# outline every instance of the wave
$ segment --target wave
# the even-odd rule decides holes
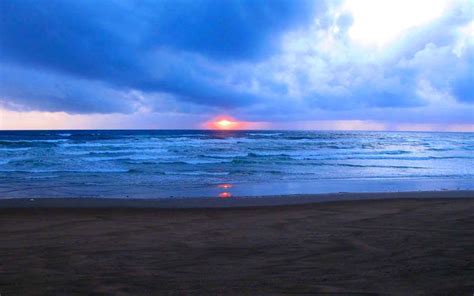
[[[202,154],[204,155],[199,155],[199,157],[206,158],[226,159],[238,158],[242,157],[246,157],[248,155],[246,154],[224,154],[226,155],[218,154]]]
[[[276,170],[234,170],[229,173],[231,175],[262,175],[266,174],[277,175],[281,175],[285,174],[284,172]]]
[[[125,137],[122,135],[116,134],[96,133],[74,133],[76,134],[71,134],[68,138],[73,140],[82,141],[92,141],[109,140],[113,140],[122,139]]]
[[[224,161],[206,160],[185,160],[187,161],[183,161],[187,164],[193,165],[206,164],[212,164],[227,163],[232,161],[228,160],[230,161]]]
[[[387,150],[385,151],[379,151],[375,152],[378,154],[387,155],[400,155],[413,153],[411,151],[401,150]]]
[[[462,159],[474,159],[474,156],[423,156],[403,157],[405,156],[400,157],[378,156],[377,155],[373,156],[347,156],[343,155],[336,157],[327,157],[319,155],[310,155],[308,156],[301,156],[299,157],[293,156],[294,159],[299,160],[399,160],[414,161],[435,160],[439,160]]]
[[[430,151],[442,152],[445,151],[452,151],[455,149],[453,148],[428,148],[425,150]]]
[[[26,147],[12,148],[4,148],[0,147],[0,152],[13,152],[26,151],[30,149],[30,147]]]
[[[64,139],[50,139],[32,140],[27,140],[23,139],[25,140],[0,140],[0,143],[44,143],[50,143],[65,142],[69,140]]]
[[[247,135],[251,136],[260,137],[277,137],[282,135],[282,133],[248,133]]]
[[[180,172],[168,171],[170,172],[165,172],[166,175],[181,175],[200,176],[207,175],[212,176],[216,176],[229,175],[229,172],[217,172],[199,171],[190,171]]]
[[[259,158],[265,158],[276,157],[280,158],[291,159],[291,156],[287,154],[283,153],[257,153],[251,152],[247,154],[247,158],[248,157],[254,158],[252,157]]]
[[[47,140],[41,141],[35,141],[37,140],[31,141],[26,141],[28,140],[22,141],[18,141],[0,140],[0,148],[24,148],[45,147],[55,147],[59,141],[51,140],[45,141]]]
[[[43,179],[58,178],[62,176],[58,175],[30,175],[32,176],[27,176],[26,179],[34,180],[39,179]]]
[[[128,143],[112,143],[106,142],[108,143],[100,142],[69,142],[67,143],[63,143],[62,142],[61,147],[70,148],[84,148],[93,147],[110,148],[121,147],[131,145]]]
[[[130,172],[130,169],[71,169],[67,170],[63,169],[19,169],[16,170],[14,169],[0,169],[0,172],[15,173],[126,173]]]
[[[6,159],[2,159],[4,160],[0,159],[0,165],[2,165],[10,163],[12,160]]]
[[[138,174],[147,173],[151,173],[156,176],[157,175],[164,175],[167,173],[160,171],[156,171],[150,172],[145,170],[134,168],[135,169],[130,169],[126,172],[129,173],[134,173]]]
[[[346,167],[350,167],[369,168],[385,168],[404,169],[427,169],[427,167],[412,166],[408,166],[390,165],[372,165],[352,164],[342,163],[338,163],[336,164],[327,164],[330,165],[341,166]]]
[[[172,188],[181,188],[190,185],[199,187],[216,181],[235,182],[285,182],[289,180],[302,180],[315,181],[333,178],[344,180],[355,178],[365,179],[390,177],[411,178],[422,176],[449,176],[453,178],[471,173],[474,166],[474,154],[470,153],[474,143],[474,134],[465,135],[435,136],[430,134],[394,133],[336,132],[234,131],[228,132],[154,131],[61,131],[60,132],[0,133],[0,177],[16,186],[29,182],[33,184],[92,182],[124,189],[132,184],[164,184]],[[51,180],[48,176],[58,176]]]

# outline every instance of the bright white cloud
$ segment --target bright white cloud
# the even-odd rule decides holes
[[[354,40],[364,45],[375,45],[380,46],[387,45],[402,35],[404,31],[415,27],[424,25],[443,15],[443,13],[453,1],[447,0],[400,0],[396,1],[390,0],[346,0],[341,9],[352,14],[353,18],[353,24],[349,31],[349,36]]]

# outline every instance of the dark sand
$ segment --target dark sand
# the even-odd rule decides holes
[[[372,294],[399,295],[474,295],[474,198],[460,198],[464,194],[447,192],[442,199],[396,199],[345,201],[282,206],[270,206],[239,208],[179,209],[138,208],[124,207],[115,209],[111,203],[100,208],[50,208],[55,205],[65,207],[69,201],[50,201],[49,207],[12,208],[13,202],[0,201],[0,259],[0,292],[1,296],[18,295],[321,295]],[[398,193],[384,197],[399,197]],[[465,197],[472,197],[472,193],[464,193]]]

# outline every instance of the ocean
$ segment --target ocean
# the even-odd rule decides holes
[[[377,132],[263,131],[147,130],[91,130],[87,131],[0,131],[0,198],[83,197],[146,198],[206,197],[227,198],[238,196],[253,196],[345,192],[373,192],[474,189],[474,133]]]

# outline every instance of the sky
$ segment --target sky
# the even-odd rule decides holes
[[[0,129],[184,129],[207,128],[218,119],[227,118],[248,129],[382,130],[461,131],[474,131],[474,2],[470,0],[459,1],[423,0],[344,0],[318,1],[296,0],[168,0],[153,1],[105,0],[98,1],[42,0],[0,0]]]

